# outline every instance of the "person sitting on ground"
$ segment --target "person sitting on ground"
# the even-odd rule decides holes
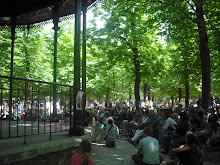
[[[170,137],[174,137],[176,136],[176,132],[175,131],[177,123],[170,117],[170,113],[169,111],[165,111],[164,114],[164,118],[165,120],[163,130],[165,132],[163,136],[164,136],[164,151],[162,151],[162,154],[167,154],[169,153]]]
[[[143,131],[143,136],[144,138],[140,140],[138,147],[138,149],[137,154],[132,155],[132,159],[136,164],[141,165],[158,165],[162,162],[162,158],[159,154],[159,144],[158,140],[152,137],[153,131],[154,130],[150,127],[145,127]]]
[[[102,122],[106,128],[108,124],[108,120],[112,120],[114,124],[114,120],[112,116],[111,118],[111,115],[109,111],[106,111],[104,114],[103,122]]]
[[[154,110],[150,110],[148,115],[149,117],[147,121],[143,124],[135,131],[135,136],[134,134],[133,138],[132,138],[128,141],[132,143],[132,144],[136,144],[143,134],[143,129],[146,127],[151,126],[155,130],[158,123],[158,120],[156,114],[155,116],[155,112]]]
[[[176,154],[176,153],[172,151],[172,148],[178,148],[180,146],[185,144],[185,140],[186,134],[189,128],[189,124],[188,117],[186,113],[187,112],[181,112],[180,114],[180,118],[178,124],[177,122],[176,131],[175,129],[176,134],[172,134],[170,137],[169,135],[165,138],[170,139],[171,143],[171,147],[168,143],[168,150],[167,148],[168,152],[170,148],[171,151],[170,154],[171,158],[174,158]],[[167,141],[169,142],[168,139]]]
[[[79,151],[78,152],[80,153],[76,153],[71,157],[70,162],[69,164],[72,165],[93,165],[93,163],[91,159],[89,158],[88,154],[91,150],[91,143],[88,141],[84,140],[80,143],[79,147]]]
[[[174,165],[178,163],[179,160],[182,165],[201,165],[202,163],[201,156],[202,158],[201,148],[195,135],[191,132],[188,132],[186,136],[186,144],[181,146],[177,148],[174,148],[173,151],[176,152],[177,155],[175,161],[167,164],[169,165]]]
[[[91,139],[92,142],[99,142],[104,141],[105,133],[105,131],[103,129],[104,125],[100,123],[100,122],[97,117],[98,116],[94,116],[95,120],[94,124],[92,128],[92,132]]]
[[[119,134],[118,135],[119,130],[118,132],[118,127],[112,122],[114,121],[110,119],[109,121],[108,119],[108,125],[106,127],[106,139],[105,137],[106,142],[105,143],[106,147],[115,147],[115,143],[116,139]]]

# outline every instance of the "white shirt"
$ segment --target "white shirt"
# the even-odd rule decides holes
[[[106,125],[107,127],[108,123],[108,120],[113,120],[113,125],[114,123],[114,119],[111,117],[107,117],[109,118],[106,118],[104,122]]]
[[[143,116],[141,121],[143,125],[149,118],[150,117],[145,117]]]
[[[171,128],[176,129],[176,127],[174,127],[178,124],[174,121],[176,120],[174,120],[170,117],[168,118],[167,119],[165,122],[163,129],[165,132],[169,127],[173,127]]]

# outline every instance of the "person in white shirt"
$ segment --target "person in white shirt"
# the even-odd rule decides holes
[[[110,113],[108,112],[110,111],[106,111],[104,114],[104,119],[103,123],[105,126],[106,128],[108,124],[108,120],[112,120],[114,125],[114,119],[112,118]]]
[[[176,129],[176,125],[177,125],[176,121],[174,120],[170,117],[170,113],[167,111],[165,111],[164,113],[165,123],[164,121],[163,131],[167,131],[169,129],[175,130]]]
[[[175,132],[176,126],[177,124],[175,120],[170,117],[170,113],[169,111],[165,111],[164,114],[164,118],[165,120],[163,128],[164,134],[164,151],[162,151],[162,154],[168,154],[169,152],[170,139],[166,137],[172,136],[175,136],[176,133]]]

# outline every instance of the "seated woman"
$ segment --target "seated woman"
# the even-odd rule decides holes
[[[92,132],[91,141],[94,142],[99,142],[104,141],[105,133],[105,131],[103,129],[104,125],[100,123],[100,122],[97,117],[98,116],[93,117],[95,118],[95,121],[92,128]]]
[[[179,160],[182,165],[201,165],[202,163],[202,161],[201,156],[202,158],[201,148],[197,140],[196,136],[192,133],[191,132],[186,135],[186,144],[181,146],[177,148],[174,148],[173,151],[177,153],[176,156],[177,154],[175,161],[167,164],[172,165],[178,164],[177,163]]]
[[[112,122],[114,121],[110,119],[109,121],[108,119],[108,125],[106,127],[106,139],[105,137],[106,142],[105,143],[106,147],[115,147],[115,142],[118,135],[118,127]]]
[[[69,164],[72,165],[93,165],[93,163],[91,159],[89,158],[88,154],[91,150],[91,143],[88,141],[85,140],[81,142],[79,146],[79,153],[76,153],[71,157],[70,162]]]

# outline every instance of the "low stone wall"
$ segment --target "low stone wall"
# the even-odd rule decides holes
[[[77,147],[73,147],[75,148],[71,148],[64,150],[40,156],[39,156],[35,158],[30,159],[18,162],[16,162],[9,165],[69,165],[69,161],[72,155],[77,152]]]
[[[31,143],[20,146],[16,146],[9,148],[1,149],[0,154],[0,165],[32,165],[68,165],[70,157],[75,153],[79,145],[82,140],[86,140],[91,141],[91,128],[85,128],[85,135],[81,136],[76,136],[70,137],[67,135],[58,140],[50,140],[44,141],[37,143],[31,144]],[[8,139],[9,142],[12,139]]]

